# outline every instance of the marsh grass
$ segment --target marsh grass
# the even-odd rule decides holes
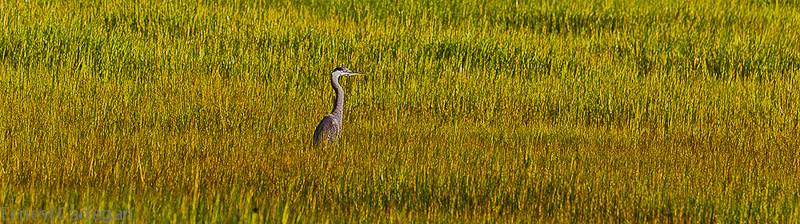
[[[0,131],[0,205],[18,209],[81,208],[134,209],[137,222],[508,222],[766,222],[795,223],[800,219],[798,101],[800,7],[792,1],[676,1],[657,3],[634,1],[455,2],[439,1],[281,1],[210,1],[199,3],[132,1],[75,2],[0,1]],[[346,97],[344,132],[339,146],[327,148],[308,148],[314,127],[331,106],[332,92],[324,75],[341,65],[370,75],[343,79]]]

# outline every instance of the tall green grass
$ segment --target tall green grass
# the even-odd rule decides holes
[[[193,1],[73,1],[0,1],[0,206],[18,209],[75,208],[134,209],[136,222],[586,222],[800,222],[799,80],[800,56],[800,5],[792,1],[538,1]],[[314,127],[333,106],[328,74],[339,65],[370,75],[342,78],[346,96],[343,137],[335,148],[309,148]]]

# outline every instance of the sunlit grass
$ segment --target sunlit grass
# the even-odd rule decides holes
[[[134,209],[137,222],[407,222],[412,221],[461,222],[507,221],[514,222],[798,222],[800,218],[800,141],[798,137],[800,44],[800,6],[791,1],[680,1],[656,3],[634,1],[496,2],[389,1],[261,2],[256,1],[195,3],[131,1],[77,2],[0,1],[0,152],[0,206],[21,209],[75,208]],[[339,65],[370,75],[341,79],[346,95],[343,138],[335,148],[309,148],[314,127],[331,108],[332,93],[327,75]]]

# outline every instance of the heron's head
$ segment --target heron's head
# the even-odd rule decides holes
[[[347,76],[362,75],[363,73],[352,71],[345,67],[338,67],[334,69],[332,73],[333,76]]]

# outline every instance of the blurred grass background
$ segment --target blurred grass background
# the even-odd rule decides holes
[[[800,219],[800,164],[798,68],[800,64],[800,4],[793,1],[484,1],[195,1],[1,1],[0,11],[0,206],[22,209],[77,208],[134,209],[137,222],[513,222],[765,222],[794,223]],[[339,65],[370,74],[342,79],[346,96],[343,137],[338,147],[321,149],[308,148],[315,125],[331,108],[333,95],[327,75]]]

